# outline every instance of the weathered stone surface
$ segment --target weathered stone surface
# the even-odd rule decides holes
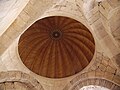
[[[0,37],[0,90],[4,90],[5,88],[13,90],[29,90],[33,89],[38,90],[68,90],[72,88],[71,90],[78,90],[85,85],[87,85],[91,84],[104,86],[113,90],[120,90],[120,35],[120,0],[1,0],[0,3]],[[89,64],[89,68],[86,68],[81,72],[74,76],[57,80],[50,79],[39,76],[33,73],[28,69],[26,68],[19,57],[19,55],[17,49],[19,37],[29,26],[37,20],[50,15],[65,16],[73,18],[79,21],[85,25],[92,33],[95,39],[96,47],[96,51],[95,53],[99,52],[100,49],[100,54],[95,56],[94,60]],[[9,72],[6,73],[2,71],[13,71],[11,70],[15,70],[17,71],[11,73]],[[28,74],[23,74],[18,71],[26,72]],[[2,83],[5,81],[10,81],[10,84],[9,82],[5,83]],[[16,81],[14,80],[19,81],[21,82],[13,82],[11,81]],[[28,86],[31,85],[31,88],[27,87],[25,86]],[[14,85],[15,89],[12,89]],[[37,82],[39,81],[40,83]],[[27,84],[24,83],[26,82]]]

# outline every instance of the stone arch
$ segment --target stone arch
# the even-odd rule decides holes
[[[100,46],[103,48],[103,52],[105,52],[105,53],[111,60],[116,67],[117,68],[119,69],[120,65],[120,59],[119,61],[120,55],[120,49],[116,43],[116,41],[113,35],[112,34],[110,27],[113,26],[113,27],[111,28],[116,28],[118,27],[117,31],[116,29],[117,34],[116,32],[117,39],[119,39],[118,35],[119,33],[119,23],[118,19],[115,21],[118,21],[118,23],[113,25],[113,21],[115,20],[111,19],[111,24],[112,22],[111,26],[109,23],[111,15],[115,15],[112,13],[116,13],[114,11],[114,9],[118,9],[118,7],[120,3],[119,1],[111,0],[91,0],[89,1],[85,0],[83,6],[83,12],[91,28],[93,28],[94,34],[98,37],[96,37],[99,42],[103,44]],[[119,16],[117,17],[115,16],[114,18],[119,18]],[[110,41],[112,42],[109,42]],[[107,49],[104,49],[105,48]]]
[[[110,0],[112,1],[109,0],[109,3],[111,6],[112,7],[109,11],[108,14],[108,18],[107,16],[108,20],[108,23],[110,27],[110,31],[113,37],[118,43],[119,45],[118,46],[120,47],[119,39],[120,37],[119,38],[120,34],[119,35],[120,31],[120,16],[119,18],[120,14],[120,1],[119,0],[113,1],[115,0]],[[109,7],[110,7],[110,6],[109,6]]]
[[[0,50],[0,54],[2,55],[7,49],[14,41],[14,40],[18,38],[20,34],[30,26],[40,17],[41,17],[44,12],[59,0],[50,0],[49,2],[45,0],[18,0],[16,1],[18,2],[18,1],[22,2],[22,1],[26,2],[25,4],[26,6],[22,8],[21,12],[20,10],[16,10],[16,11],[20,11],[16,17],[13,15],[15,8],[13,8],[13,12],[10,15],[6,20],[3,20],[4,22],[2,22],[2,25],[0,27],[3,27],[7,29],[1,29],[2,32],[5,32],[3,33],[0,32],[1,37],[0,41],[2,45],[1,49]],[[12,18],[13,21],[9,23],[4,23],[6,22],[4,21],[8,21],[11,17],[10,16],[14,17],[14,19]],[[1,0],[4,1],[9,1],[7,0]],[[17,3],[17,4],[21,4],[19,3]],[[17,0],[14,0],[15,1]],[[6,25],[3,25],[4,24]],[[9,24],[9,27],[8,25]]]
[[[112,35],[118,48],[120,49],[120,6],[119,5],[117,6],[110,11],[109,14],[109,21],[108,21],[110,28],[111,35]],[[119,70],[120,70],[120,53],[116,54],[118,55],[113,56],[113,58],[112,58],[116,65]],[[120,1],[117,2],[120,4]]]
[[[79,75],[73,79],[67,84],[63,90],[78,90],[84,86],[95,85],[108,88],[108,89],[113,90],[119,90],[120,88],[119,83],[116,82],[108,79],[109,78],[105,78],[108,76],[103,75],[103,77],[101,76],[96,75],[98,74],[93,75],[95,74],[93,73],[94,71],[91,72],[87,72],[80,75]],[[115,77],[118,77],[113,75],[113,80],[118,78]],[[96,70],[96,74],[97,73],[99,73],[99,71],[97,72]]]
[[[82,81],[77,82],[74,86],[69,89],[63,89],[66,90],[78,90],[84,86],[94,85],[103,87],[107,88],[111,90],[119,90],[120,88],[120,86],[117,85],[107,80],[98,78],[93,78],[89,79],[86,79]]]
[[[0,16],[0,24],[2,24],[0,27],[0,35],[2,35],[5,31],[16,18],[19,14],[29,1],[30,0],[0,0],[0,8],[2,8],[0,11],[1,15]],[[4,22],[8,21],[7,22],[7,23]]]
[[[6,72],[0,72],[0,84],[11,83],[18,83],[31,89],[32,90],[44,90],[41,84],[35,79],[29,75],[25,73],[18,71],[8,71]]]

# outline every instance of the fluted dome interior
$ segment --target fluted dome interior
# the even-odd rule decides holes
[[[81,71],[82,70],[89,64],[93,57],[95,50],[95,45],[93,37],[89,30],[81,23],[73,19],[67,17],[57,16],[53,16],[51,17],[47,17],[39,20],[32,25],[21,35],[18,46],[18,49],[20,57],[25,66],[35,73],[41,76],[52,78],[62,78],[73,75]]]

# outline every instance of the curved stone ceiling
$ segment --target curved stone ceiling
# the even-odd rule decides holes
[[[27,67],[32,71],[38,75],[50,78],[62,78],[70,76],[75,74],[79,72],[85,68],[90,62],[93,57],[95,50],[95,45],[93,37],[89,30],[82,24],[79,22],[73,19],[67,17],[57,16],[53,16],[51,17],[47,17],[37,21],[24,32],[21,36],[19,41],[18,48],[19,54],[21,59],[25,65]]]

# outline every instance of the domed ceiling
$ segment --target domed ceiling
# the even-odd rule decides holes
[[[18,46],[18,49],[20,57],[25,66],[29,68],[30,70],[39,75],[42,76],[50,78],[62,78],[70,76],[75,74],[79,72],[85,68],[90,62],[93,57],[95,50],[95,45],[93,37],[89,30],[82,24],[79,22],[73,19],[67,17],[57,16],[51,16],[53,17],[48,17],[41,19],[36,22],[31,26],[21,35]]]

